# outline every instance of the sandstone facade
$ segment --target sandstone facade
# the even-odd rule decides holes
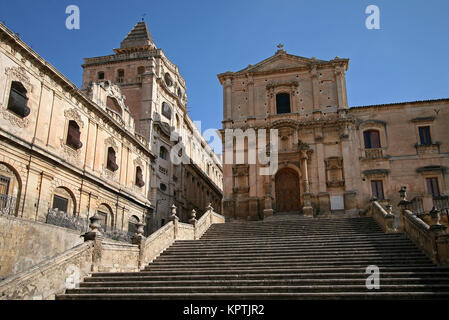
[[[398,189],[407,185],[410,197],[423,197],[430,193],[432,197],[449,194],[449,181],[445,171],[449,163],[449,131],[447,125],[449,118],[449,99],[348,108],[345,74],[350,60],[337,57],[330,61],[305,58],[287,54],[281,45],[275,55],[255,65],[250,65],[239,72],[228,72],[217,75],[223,87],[223,143],[226,130],[242,129],[244,134],[249,129],[266,130],[268,138],[270,129],[278,129],[277,141],[279,146],[278,171],[270,175],[261,175],[258,170],[268,166],[259,160],[252,164],[248,159],[250,150],[246,138],[243,150],[246,160],[242,163],[236,163],[236,142],[230,151],[233,161],[223,163],[224,181],[224,214],[228,217],[243,219],[262,219],[273,212],[290,211],[302,212],[309,215],[339,213],[354,214],[365,208],[369,199],[375,197],[385,202],[398,200]],[[267,152],[258,146],[256,152]],[[224,145],[224,160],[228,156]]]
[[[136,132],[133,119],[118,87],[108,83],[93,84],[82,92],[66,78],[3,25],[0,25],[0,156],[1,204],[2,212],[32,220],[45,222],[49,209],[57,208],[77,217],[88,218],[97,212],[103,216],[106,227],[127,231],[130,222],[143,221],[152,212],[152,204],[149,198],[151,169],[156,157],[148,147],[148,141]],[[108,100],[113,100],[117,110],[111,110]],[[137,183],[137,171],[144,183]]]
[[[119,86],[126,97],[126,102],[129,106],[131,114],[136,121],[136,128],[149,142],[151,150],[158,156],[154,165],[154,178],[151,184],[150,198],[154,206],[153,231],[168,221],[169,207],[174,202],[178,208],[179,217],[185,222],[192,209],[202,213],[210,202],[217,211],[221,213],[222,187],[222,168],[220,160],[215,154],[187,113],[187,101],[186,84],[178,68],[166,56],[163,50],[157,48],[145,22],[139,22],[122,42],[120,48],[114,50],[115,54],[101,57],[85,58],[84,67],[83,87],[87,88],[93,83],[106,80]],[[188,163],[177,164],[172,162],[170,155],[172,151],[176,154],[181,153]]]

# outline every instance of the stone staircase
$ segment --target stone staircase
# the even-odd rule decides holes
[[[281,215],[262,222],[242,222],[213,225],[200,241],[178,241],[141,272],[131,273],[97,273],[80,284],[80,288],[70,290],[56,299],[201,299],[205,300],[216,299],[230,300],[240,299],[398,299],[449,298],[449,268],[437,267],[402,234],[384,234],[371,217],[344,218],[309,218],[298,216]],[[367,289],[366,280],[370,274],[365,273],[369,264],[380,267],[380,289]]]

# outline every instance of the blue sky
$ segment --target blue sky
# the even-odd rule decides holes
[[[189,98],[189,113],[193,120],[201,120],[203,130],[210,128],[221,128],[222,112],[222,89],[216,77],[217,73],[240,70],[250,64],[254,64],[274,54],[278,43],[284,43],[286,52],[296,55],[327,60],[337,56],[351,59],[347,79],[349,105],[354,106],[449,97],[449,1],[425,0],[369,0],[295,0],[229,0],[223,1],[211,0],[169,1],[139,0],[117,1],[46,0],[34,1],[15,0],[2,2],[0,19],[34,49],[77,85],[81,86],[83,58],[111,54],[144,13],[155,43],[179,68],[187,83],[187,91]],[[73,4],[79,6],[81,13],[81,30],[70,31],[65,28],[66,7]],[[380,20],[381,30],[368,30],[365,26],[365,10],[368,5],[377,5],[380,9]]]

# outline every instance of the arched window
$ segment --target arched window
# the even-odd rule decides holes
[[[97,80],[104,80],[105,77],[105,73],[103,72],[98,72],[97,78],[99,79]]]
[[[162,115],[168,119],[171,119],[172,111],[171,107],[168,103],[164,102],[163,101],[162,108]]]
[[[69,123],[67,137],[66,144],[71,147],[77,150],[81,148],[82,148],[83,144],[80,140],[81,133],[79,125],[74,120],[70,120]]]
[[[168,156],[168,152],[166,148],[163,146],[161,146],[160,149],[160,158],[166,160],[167,160]]]
[[[114,172],[118,170],[119,167],[118,166],[116,162],[116,154],[115,150],[111,147],[108,148],[107,163],[107,169],[108,169]]]
[[[143,173],[141,167],[139,166],[137,166],[136,171],[136,182],[135,182],[138,187],[143,187],[145,184],[143,177]]]
[[[287,93],[280,93],[276,95],[276,102],[277,114],[282,114],[289,113],[291,112],[290,101],[290,95]]]
[[[125,72],[123,69],[119,69],[117,72],[117,78],[116,82],[118,83],[122,83],[124,82]]]
[[[117,100],[114,98],[108,96],[107,98],[107,102],[106,107],[111,110],[119,114],[120,115],[122,115],[122,109],[119,104]]]
[[[66,188],[62,187],[59,187],[55,189],[53,196],[53,201],[52,208],[64,212],[68,214],[74,214],[75,202],[73,195]]]
[[[27,91],[21,82],[13,81],[11,85],[10,95],[7,109],[11,111],[21,118],[27,117],[30,113],[30,109],[27,105],[28,102]]]
[[[365,149],[377,148],[381,148],[380,140],[380,136],[379,131],[375,130],[366,130],[368,131],[364,131],[364,139]]]
[[[134,215],[130,217],[128,221],[128,233],[131,234],[135,234],[137,231],[137,225],[140,221],[140,219],[136,216]]]

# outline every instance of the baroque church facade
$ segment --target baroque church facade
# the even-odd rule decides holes
[[[217,212],[221,212],[222,188],[222,169],[220,161],[187,114],[186,86],[177,67],[166,58],[162,50],[155,47],[145,22],[137,24],[113,56],[85,60],[83,89],[79,89],[5,26],[0,24],[0,208],[3,213],[44,223],[50,211],[60,212],[73,217],[86,219],[96,214],[101,218],[103,227],[132,233],[137,223],[146,223],[146,235],[168,222],[171,205],[176,204],[181,221],[187,221],[193,208],[201,215],[210,202]],[[190,164],[173,164],[170,157],[171,147],[182,145],[182,153],[190,159]],[[171,139],[174,131],[178,140]]]
[[[223,89],[223,122],[222,139],[225,144],[225,131],[241,129],[244,134],[250,129],[267,131],[267,138],[271,129],[278,129],[278,170],[271,175],[261,175],[259,169],[267,167],[266,163],[248,161],[248,139],[244,144],[245,162],[240,164],[236,160],[236,148],[227,150],[225,145],[223,159],[227,158],[226,152],[231,152],[232,163],[224,162],[224,216],[236,219],[260,220],[277,212],[298,212],[306,215],[357,214],[366,208],[370,199],[376,198],[386,204],[399,202],[398,191],[404,185],[410,197],[419,200],[429,211],[434,201],[449,194],[449,179],[446,173],[449,162],[449,99],[407,102],[372,106],[349,107],[346,88],[346,73],[350,60],[337,57],[330,61],[306,58],[288,54],[281,44],[274,56],[237,72],[228,72],[217,75]],[[266,152],[266,148],[256,152]]]

